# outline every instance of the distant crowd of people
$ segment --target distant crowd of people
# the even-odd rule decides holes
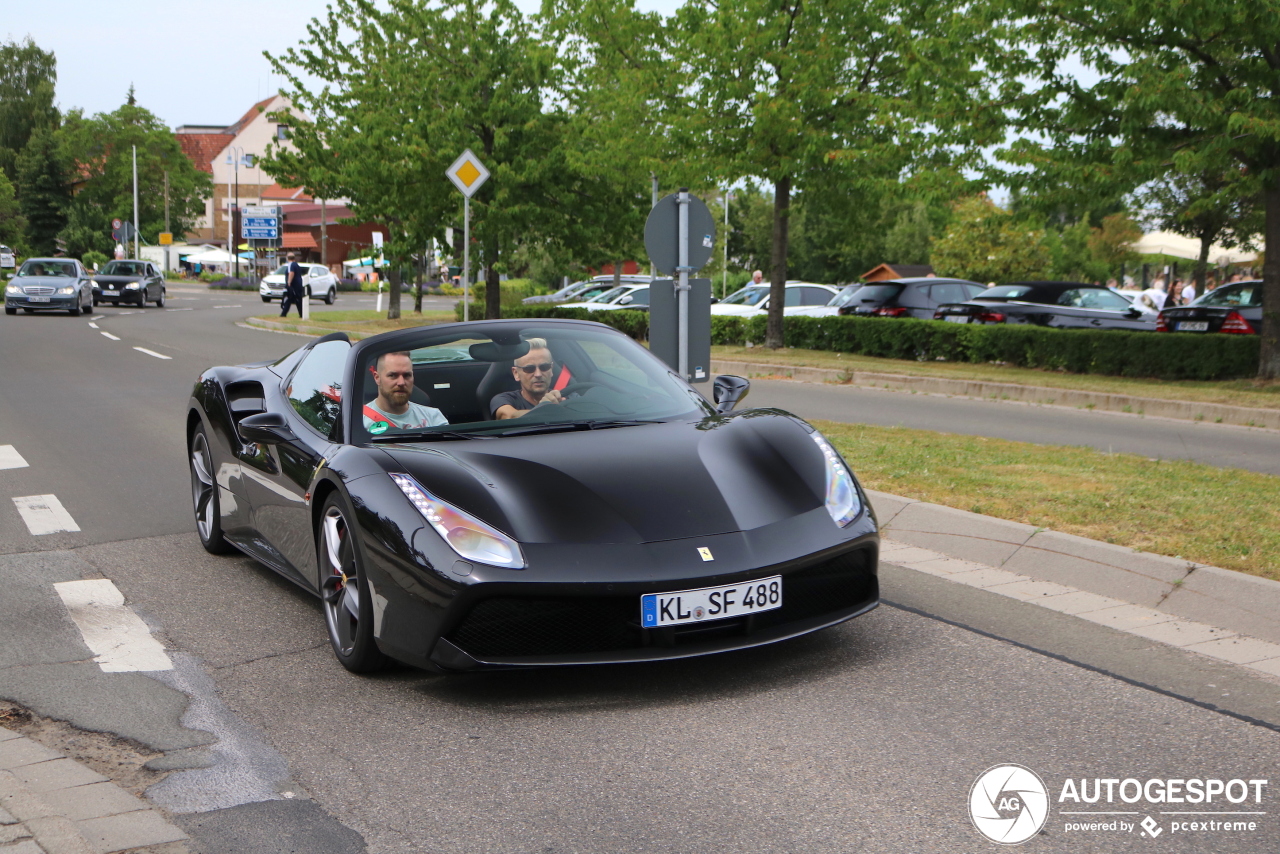
[[[1107,281],[1106,286],[1112,290],[1123,291],[1131,295],[1137,292],[1133,299],[1134,303],[1157,313],[1167,307],[1190,304],[1197,297],[1195,279],[1176,278],[1170,287],[1163,276],[1157,276],[1145,290],[1131,277],[1126,276],[1123,283],[1114,278]],[[1206,277],[1205,293],[1215,290],[1220,284],[1214,275]],[[1221,284],[1247,280],[1245,273],[1238,272],[1230,275]]]

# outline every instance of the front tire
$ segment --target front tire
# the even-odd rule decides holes
[[[203,548],[211,554],[228,554],[235,548],[225,540],[221,526],[217,484],[213,476],[212,458],[207,438],[203,426],[198,426],[192,437],[189,460],[192,486],[193,507],[197,531]]]
[[[339,495],[334,493],[326,501],[316,536],[323,606],[330,642],[336,657],[345,668],[354,673],[371,673],[383,668],[388,658],[378,649],[374,636],[372,597],[362,568],[356,541],[356,530],[351,524],[352,517]]]
[[[166,299],[165,296],[165,289],[161,288],[159,296],[156,300],[155,303],[158,308],[164,308]]]
[[[264,296],[262,297],[261,298],[263,303],[268,303],[268,304],[272,302],[272,298]]]
[[[327,305],[333,305],[336,299],[336,290],[331,288],[326,294],[324,301]]]
[[[16,315],[17,311],[17,307],[7,307],[6,305],[5,310],[6,315]]]

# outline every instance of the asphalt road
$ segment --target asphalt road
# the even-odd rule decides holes
[[[440,677],[402,667],[371,679],[349,675],[332,659],[317,601],[247,558],[208,556],[194,536],[182,428],[186,398],[197,373],[211,364],[279,357],[302,339],[238,328],[234,320],[264,308],[254,295],[173,291],[168,310],[103,309],[101,320],[22,315],[0,319],[0,445],[12,445],[29,465],[0,472],[0,617],[8,640],[0,648],[0,697],[165,751],[180,769],[152,791],[206,851],[711,852],[981,851],[995,849],[974,831],[965,806],[975,777],[995,763],[1018,762],[1038,772],[1050,789],[1050,820],[1028,851],[1274,851],[1280,848],[1280,820],[1268,789],[1256,830],[1228,834],[1067,831],[1068,812],[1106,807],[1056,802],[1065,779],[1272,778],[1280,762],[1280,685],[1216,662],[979,590],[890,566],[882,567],[885,606],[843,627],[773,647],[682,663]],[[88,659],[50,591],[56,581],[98,575],[110,578],[171,651],[177,668],[161,677],[102,672]],[[921,397],[757,381],[750,403],[784,406],[807,416],[898,423]],[[9,497],[55,494],[80,531],[32,535]],[[982,402],[1008,430],[1027,419],[1086,417],[1114,430],[1149,429],[1158,422]],[[1194,435],[1256,437],[1255,432],[1196,425]],[[1081,422],[1070,421],[1058,435],[1079,435]]]

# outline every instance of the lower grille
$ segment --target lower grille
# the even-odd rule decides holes
[[[816,617],[870,602],[878,593],[875,577],[868,569],[869,552],[862,549],[783,576],[783,607],[751,617],[687,624],[673,628],[646,630],[639,625],[639,595],[603,597],[496,597],[478,602],[447,638],[454,644],[474,657],[512,657],[599,653],[659,646],[677,647],[732,635],[747,635],[753,630]]]

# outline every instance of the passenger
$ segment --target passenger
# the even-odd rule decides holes
[[[378,396],[363,408],[364,426],[370,433],[378,435],[390,429],[410,430],[449,425],[448,420],[439,409],[409,401],[414,387],[414,375],[412,361],[407,351],[385,353],[379,356],[372,372],[378,389]]]
[[[521,417],[539,405],[562,403],[564,399],[559,391],[551,387],[555,365],[545,339],[530,337],[528,353],[514,360],[512,375],[520,384],[520,389],[501,393],[491,399],[490,410],[495,419],[503,420]]]

